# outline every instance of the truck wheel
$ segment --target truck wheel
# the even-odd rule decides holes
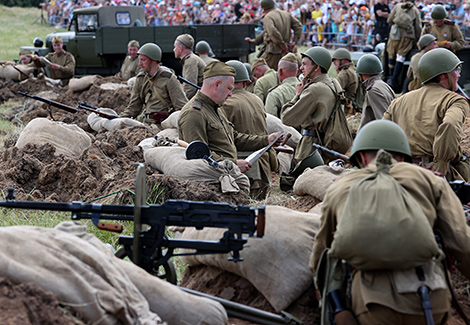
[[[170,259],[158,267],[154,267],[150,270],[145,270],[147,271],[151,274],[158,277],[159,278],[167,281],[173,284],[177,284],[177,276],[175,268],[173,263]],[[115,256],[121,259],[128,257],[128,256],[124,247],[121,247],[115,254]]]

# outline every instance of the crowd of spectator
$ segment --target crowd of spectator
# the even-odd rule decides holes
[[[376,4],[389,6],[390,12],[398,1],[394,0],[341,0],[324,0],[320,2],[316,0],[278,0],[277,4],[278,8],[289,12],[302,22],[304,32],[301,41],[305,45],[321,45],[334,48],[344,46],[351,50],[383,41],[375,32],[377,21]],[[74,9],[92,6],[115,6],[132,5],[145,7],[146,12],[146,24],[150,26],[158,26],[204,24],[211,24],[260,23],[262,16],[262,12],[259,0],[51,0],[43,5],[47,12],[49,24],[63,27],[67,26]],[[466,36],[470,36],[470,2],[465,4],[460,0],[451,0],[443,4],[448,8],[448,18],[458,24]],[[421,12],[422,21],[429,21],[433,6],[441,2],[437,0],[416,0],[415,4]]]

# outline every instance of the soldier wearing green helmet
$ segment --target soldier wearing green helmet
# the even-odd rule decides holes
[[[362,114],[359,129],[371,121],[382,119],[384,113],[388,108],[390,104],[395,97],[395,94],[392,88],[382,80],[381,75],[383,71],[382,64],[378,57],[372,54],[365,54],[358,61],[356,71],[363,82],[361,86],[365,89],[365,96],[362,110]]]
[[[437,38],[436,42],[439,47],[446,48],[454,52],[454,53],[464,47],[465,43],[463,35],[458,26],[454,21],[447,19],[447,11],[443,5],[435,5],[431,13],[432,22],[426,23],[422,31],[421,35],[430,34]]]
[[[462,62],[457,56],[450,51],[442,48],[436,48],[425,53],[419,61],[418,72],[423,86],[394,100],[385,114],[384,118],[395,122],[406,132],[410,145],[413,162],[440,173],[449,180],[461,180],[470,181],[469,165],[467,159],[463,154],[460,142],[463,130],[463,124],[468,114],[469,108],[467,100],[456,92]]]
[[[425,217],[419,222],[417,216],[411,216],[412,220],[417,222],[417,227],[429,230],[432,242],[432,229],[437,230],[450,250],[445,251],[450,257],[459,259],[458,268],[466,278],[470,278],[470,229],[467,225],[460,201],[446,181],[423,168],[406,162],[410,157],[410,149],[405,132],[394,122],[379,120],[368,124],[358,132],[351,150],[351,163],[360,168],[342,175],[328,188],[323,202],[321,226],[315,240],[309,266],[320,284],[324,280],[321,276],[322,254],[330,256],[335,254],[323,254],[345,238],[340,229],[359,221],[346,216],[349,200],[360,191],[365,195],[374,195],[373,190],[364,189],[373,182],[386,193],[398,187],[410,197],[410,205],[414,205],[418,212],[422,211]],[[394,270],[386,269],[365,269],[352,264],[354,270],[350,275],[349,281],[351,309],[343,312],[343,320],[349,311],[354,314],[357,324],[435,324],[445,324],[451,310],[450,290],[446,282],[445,274],[448,270],[442,264],[430,259],[421,270],[424,278],[418,278],[419,267],[401,270],[398,264]],[[377,204],[374,215],[380,220],[390,217],[389,210],[394,199],[382,194],[376,194]],[[432,278],[434,285],[430,297],[421,299],[416,290]],[[367,240],[374,230],[383,231],[383,225],[378,222],[369,229],[355,234],[358,241]],[[403,228],[386,228],[391,233],[400,234],[403,241],[409,240],[410,233],[404,234]],[[358,250],[350,256],[343,259],[350,263],[363,252]],[[370,240],[370,245],[384,254],[379,242]],[[422,306],[426,301],[429,306],[429,318],[425,316]],[[340,253],[334,257],[342,258]],[[388,173],[382,174],[387,167]],[[390,258],[385,255],[384,259]],[[367,208],[372,209],[368,204]]]
[[[256,81],[256,79],[253,74],[252,71],[252,65],[248,62],[244,62],[246,63],[243,63],[247,69],[247,70],[249,74],[250,82],[249,82],[245,85],[245,89],[249,92],[254,93],[254,89]]]
[[[355,67],[351,59],[351,55],[349,51],[343,48],[339,48],[334,51],[332,55],[333,64],[337,73],[337,79],[342,88],[344,89],[346,98],[348,99],[347,109],[347,113],[354,114],[355,111],[362,111],[363,98],[360,103],[359,110],[356,97],[360,84],[362,83],[357,76]]]
[[[314,150],[312,143],[323,145],[327,145],[330,140],[325,134],[341,133],[341,139],[329,148],[339,152],[344,153],[348,150],[352,139],[349,132],[342,105],[340,103],[341,99],[344,99],[344,92],[337,80],[332,78],[327,74],[332,62],[332,57],[329,51],[322,47],[312,47],[302,54],[302,64],[300,69],[304,77],[301,82],[296,85],[296,95],[292,100],[283,106],[281,116],[281,121],[286,125],[301,129],[302,137],[294,155],[295,160],[299,161],[311,155]],[[324,159],[327,163],[331,157],[322,153]],[[334,120],[334,123],[329,123],[330,120]],[[334,112],[336,119],[332,118]]]
[[[131,93],[131,98],[127,107],[119,116],[124,117],[135,118],[140,121],[149,124],[160,123],[170,115],[173,111],[180,110],[188,101],[181,85],[174,74],[168,69],[161,67],[162,52],[159,46],[153,43],[146,43],[138,50],[139,60],[139,65],[142,71],[136,76],[136,80]]]
[[[213,56],[215,56],[213,53],[211,48],[208,42],[202,40],[198,42],[197,41],[195,48],[196,53],[197,53],[204,63],[207,65],[212,62],[217,61],[219,61]]]
[[[412,80],[408,85],[408,90],[415,90],[421,87],[421,81],[418,74],[418,65],[419,61],[424,54],[430,50],[438,47],[436,42],[437,38],[430,34],[426,34],[421,36],[418,42],[418,48],[420,51],[413,56],[410,61],[410,65],[407,72],[407,77]]]

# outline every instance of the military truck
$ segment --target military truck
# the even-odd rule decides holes
[[[94,74],[109,75],[117,73],[127,53],[127,45],[129,41],[135,39],[142,45],[149,42],[153,42],[159,45],[163,52],[162,61],[164,65],[173,69],[178,73],[181,69],[181,65],[173,56],[174,41],[178,35],[185,33],[191,34],[197,42],[203,39],[210,44],[216,57],[224,61],[234,59],[239,59],[255,51],[254,47],[244,40],[245,37],[255,38],[255,24],[186,25],[182,26],[146,26],[145,11],[143,7],[133,6],[104,6],[97,7],[80,8],[73,11],[73,16],[67,32],[58,32],[47,35],[46,40],[46,48],[24,47],[45,56],[48,51],[53,51],[52,40],[55,35],[60,35],[64,42],[64,48],[75,56],[76,62],[76,75]]]

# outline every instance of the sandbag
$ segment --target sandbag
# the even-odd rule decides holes
[[[208,162],[202,159],[187,160],[185,156],[185,148],[179,147],[157,147],[144,151],[144,159],[146,163],[167,175],[179,178],[199,181],[214,182],[220,182],[223,193],[237,193],[240,191],[249,192],[250,185],[248,177],[240,172],[236,164],[228,160],[225,160],[219,163],[220,168],[211,167]]]
[[[304,171],[296,180],[293,187],[294,194],[300,196],[306,195],[310,195],[322,201],[323,201],[325,195],[328,188],[333,182],[337,178],[343,174],[349,172],[350,170],[339,167],[332,167],[325,165],[321,165],[323,166],[318,166],[312,169],[309,168]]]
[[[127,84],[115,83],[105,83],[100,85],[100,89],[105,90],[116,90],[122,88],[126,88],[128,87]]]
[[[92,141],[85,131],[75,124],[68,124],[56,121],[52,121],[46,118],[35,118],[29,122],[20,134],[15,146],[18,148],[22,148],[28,144],[34,144],[41,145],[49,143],[55,147],[55,154],[58,155],[62,154],[69,157],[81,157],[84,151],[91,147]]]
[[[122,129],[127,127],[140,126],[144,126],[144,124],[134,119],[128,118],[117,118],[112,120],[102,117],[95,113],[90,113],[87,118],[87,121],[93,130],[98,132],[102,129],[111,130]],[[109,108],[99,108],[99,111],[110,114],[114,115],[118,115],[115,111]]]
[[[145,151],[145,150],[153,148],[156,146],[156,141],[154,137],[150,138],[147,138],[141,141],[138,145],[140,147]]]
[[[25,76],[17,70],[11,65],[0,65],[0,79],[4,79],[14,81],[21,81],[27,79],[27,77]],[[28,75],[32,74],[34,70],[34,67],[29,67],[25,65],[21,64],[19,64],[15,66],[15,67]]]
[[[236,274],[250,281],[263,295],[277,312],[285,309],[293,302],[311,285],[313,277],[308,265],[314,242],[315,237],[320,228],[320,215],[301,212],[278,206],[266,206],[266,230],[264,238],[249,238],[246,247],[239,253],[244,261],[236,263],[228,261],[229,254],[182,256],[182,260],[192,266],[202,264],[216,267]],[[186,228],[182,234],[181,239],[212,240],[219,240],[224,233],[224,229],[207,228],[202,230],[197,230],[193,228]]]
[[[136,81],[136,76],[129,78],[126,83],[127,83],[127,86],[131,88],[133,87]]]
[[[167,138],[173,141],[177,141],[179,138],[178,129],[174,128],[166,128],[158,133],[157,132],[157,137],[161,137],[165,139]],[[171,118],[171,115],[170,116]]]
[[[178,119],[180,111],[176,111],[172,113],[171,112],[170,116],[163,121],[162,121],[161,125],[164,129],[173,128],[177,129],[178,127]]]
[[[287,141],[287,145],[295,149],[297,146],[301,138],[301,134],[294,128],[289,126],[284,125],[279,118],[271,114],[267,114],[266,118],[268,134],[274,133],[280,131],[288,132],[292,134],[291,138]]]
[[[82,91],[89,89],[94,82],[102,77],[98,75],[89,75],[79,78],[73,78],[69,80],[69,87],[73,92],[77,92]]]

